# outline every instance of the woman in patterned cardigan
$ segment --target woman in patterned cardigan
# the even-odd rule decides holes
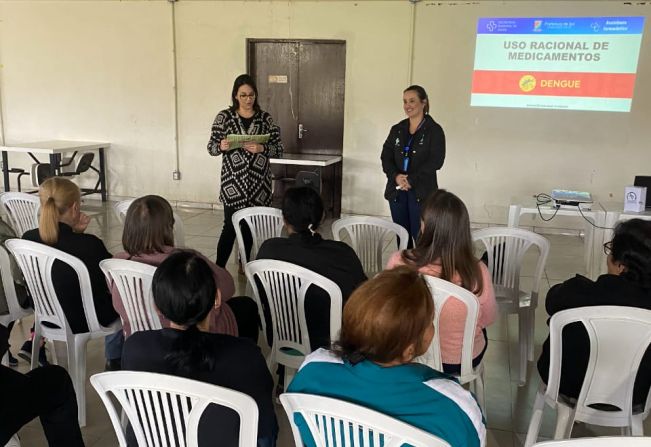
[[[232,215],[238,210],[253,206],[270,206],[272,198],[271,172],[268,158],[281,156],[283,150],[279,127],[275,125],[270,114],[260,109],[257,99],[257,89],[254,81],[247,73],[236,77],[232,91],[232,104],[229,108],[218,113],[213,124],[211,136],[208,146],[208,152],[214,156],[223,155],[221,178],[220,200],[224,206],[224,224],[217,248],[216,264],[224,268],[231,254],[235,238],[235,230],[232,224]],[[253,135],[270,135],[269,141],[265,145],[247,141],[241,148],[230,150],[230,145],[226,138],[228,134]],[[244,224],[243,228],[247,257],[250,252],[252,240],[248,227]]]

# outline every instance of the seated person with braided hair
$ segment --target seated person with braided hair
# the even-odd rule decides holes
[[[289,236],[269,239],[262,244],[258,252],[257,259],[270,259],[288,262],[306,268],[331,280],[338,285],[342,293],[342,306],[356,287],[367,279],[360,261],[353,249],[343,242],[323,239],[317,231],[324,218],[324,206],[321,198],[316,191],[308,187],[288,188],[283,198],[282,213]],[[323,290],[316,288],[309,290],[306,299],[306,319],[312,349],[330,346],[329,320],[323,317],[329,315],[329,298]],[[266,299],[261,299],[266,323],[268,342],[272,340],[271,319]]]
[[[258,346],[249,339],[209,332],[213,312],[220,307],[221,299],[219,285],[215,283],[213,271],[204,257],[194,252],[176,251],[168,256],[157,268],[152,284],[154,301],[161,314],[171,322],[168,328],[157,330],[135,332],[125,340],[122,361],[123,370],[144,371],[179,376],[228,388],[247,394],[255,400],[259,410],[258,447],[274,447],[278,429],[271,397],[273,382],[264,358]],[[206,409],[199,423],[199,446],[238,446],[239,418],[234,411],[213,404]],[[129,445],[136,445],[135,438],[132,433],[128,433]]]

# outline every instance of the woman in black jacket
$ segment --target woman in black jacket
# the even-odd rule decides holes
[[[550,317],[560,311],[579,307],[613,305],[651,309],[651,221],[634,219],[620,222],[615,229],[613,240],[603,246],[607,256],[608,272],[594,281],[579,275],[551,288],[547,294],[545,306]],[[571,398],[577,398],[580,392],[587,367],[590,351],[590,345],[587,332],[581,323],[571,323],[563,329],[563,353],[561,367],[560,393]],[[651,385],[651,350],[647,349],[640,365],[636,379],[633,396],[633,405],[639,408],[644,405]],[[538,363],[538,370],[544,384],[548,381],[550,354],[549,336],[544,344]]]
[[[407,229],[410,237],[408,247],[411,248],[418,235],[420,227],[420,203],[438,188],[436,171],[442,167],[445,157],[445,135],[440,125],[433,120],[429,114],[429,103],[427,94],[422,86],[412,85],[403,92],[403,108],[408,118],[393,126],[383,146],[381,157],[383,170],[387,177],[387,183],[384,196],[389,202],[393,221]]]

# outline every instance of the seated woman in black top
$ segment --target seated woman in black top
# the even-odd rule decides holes
[[[122,361],[124,370],[145,371],[179,376],[228,388],[245,393],[256,401],[259,411],[258,446],[263,447],[274,446],[277,433],[277,425],[271,397],[273,382],[265,361],[258,346],[248,339],[239,338],[224,334],[209,333],[211,314],[220,304],[221,296],[215,282],[212,270],[201,256],[193,252],[177,251],[165,259],[156,270],[152,285],[154,301],[159,310],[170,322],[170,327],[159,330],[135,332],[125,342]],[[234,411],[217,405],[210,405],[203,414],[199,426],[199,446],[238,446],[239,417]],[[136,445],[133,438],[128,445]]]
[[[344,304],[355,288],[367,279],[360,261],[352,248],[343,242],[323,239],[317,231],[324,217],[324,209],[322,199],[316,191],[308,187],[289,188],[283,198],[282,212],[289,238],[272,238],[262,243],[256,259],[271,259],[289,262],[308,269],[329,279],[338,285],[341,290]],[[315,287],[309,291],[305,309],[311,347],[314,350],[320,347],[329,348],[330,343],[329,324],[329,298],[323,290]],[[265,300],[262,301],[267,330],[267,339],[271,342],[271,317]]]
[[[92,234],[83,234],[91,218],[80,211],[81,195],[77,185],[65,178],[53,177],[42,183],[39,189],[41,212],[39,220],[39,228],[28,231],[23,235],[24,239],[46,244],[80,259],[88,269],[96,315],[100,325],[108,326],[120,317],[112,306],[111,294],[99,265],[100,261],[112,257],[101,240]],[[76,272],[69,265],[56,261],[52,270],[52,280],[64,314],[73,333],[81,333],[89,331],[83,308],[79,283]],[[105,338],[105,353],[107,361],[107,369],[119,369],[123,340],[122,329]]]
[[[613,240],[603,246],[607,256],[608,273],[600,276],[595,282],[580,275],[552,287],[546,297],[546,312],[551,316],[560,311],[574,308],[590,306],[615,305],[651,309],[651,221],[633,219],[621,222],[615,227]],[[560,393],[571,398],[578,398],[586,371],[590,351],[588,335],[582,323],[572,323],[563,329],[563,352],[561,371]],[[642,409],[646,400],[651,382],[651,349],[647,349],[640,365],[634,386],[633,401],[634,408]],[[544,344],[538,363],[538,370],[544,384],[548,380],[550,357],[549,336]]]

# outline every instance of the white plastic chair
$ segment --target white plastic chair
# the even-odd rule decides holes
[[[239,252],[240,259],[243,264],[256,259],[258,250],[265,240],[275,237],[280,237],[284,224],[284,220],[280,209],[269,207],[248,207],[235,212],[232,217],[232,222],[235,229]],[[240,225],[243,220],[247,224],[252,236],[252,245],[250,255],[247,259],[243,235]]]
[[[256,260],[246,264],[245,270],[248,282],[253,289],[262,323],[262,333],[266,335],[266,324],[263,311],[261,296],[256,279],[260,281],[270,310],[273,335],[272,347],[268,361],[270,367],[277,362],[285,366],[285,387],[289,384],[295,372],[301,365],[306,355],[312,352],[310,344],[304,309],[307,290],[313,285],[322,289],[330,296],[330,336],[332,340],[336,339],[341,328],[342,296],[340,289],[333,281],[302,267],[287,262],[275,260]]]
[[[3,206],[11,224],[16,233],[17,237],[21,237],[26,231],[39,227],[39,222],[40,200],[39,196],[20,192],[7,192],[0,195],[0,202]]]
[[[6,240],[6,246],[14,256],[23,273],[35,307],[35,321],[31,368],[34,369],[38,363],[38,352],[42,336],[54,341],[62,341],[66,343],[68,360],[68,368],[77,397],[79,422],[80,426],[85,426],[86,420],[85,382],[86,376],[86,345],[90,339],[101,338],[114,333],[122,327],[118,319],[108,327],[101,326],[97,318],[94,305],[91,284],[87,268],[80,259],[44,244],[18,239]],[[72,333],[61,307],[52,280],[52,268],[55,261],[60,261],[73,268],[79,279],[83,307],[89,331],[85,333]],[[58,326],[56,328],[48,327],[42,323]]]
[[[127,447],[126,432],[118,414],[119,409],[123,410],[134,432],[139,447],[167,446],[185,446],[192,447],[198,445],[198,426],[204,410],[212,403],[233,409],[239,416],[239,447],[256,447],[258,430],[258,408],[253,398],[243,393],[214,385],[174,376],[145,372],[120,371],[102,373],[93,375],[90,380],[106,407],[121,447]],[[117,408],[111,398],[111,393],[117,400],[122,408]]]
[[[382,254],[387,243],[393,243],[398,236],[399,250],[404,250],[408,247],[409,236],[407,230],[402,226],[378,217],[364,216],[354,216],[336,220],[332,225],[333,238],[338,241],[342,240],[344,231],[349,237],[351,246],[359,258],[365,271],[370,274],[374,274],[385,269],[382,260]]]
[[[530,231],[518,228],[506,227],[492,227],[473,231],[472,236],[474,241],[482,241],[488,256],[488,268],[492,277],[497,302],[502,313],[518,315],[519,329],[519,386],[526,384],[527,361],[533,361],[534,350],[535,311],[538,304],[538,297],[541,281],[549,251],[549,242],[546,238]],[[538,250],[538,257],[533,276],[531,291],[523,291],[520,287],[520,273],[524,256],[532,246],[536,246]]]
[[[280,400],[289,419],[296,447],[304,447],[299,429],[294,420],[294,413],[300,413],[308,426],[316,447],[335,447],[339,446],[354,447],[367,447],[372,446],[399,447],[405,444],[417,447],[450,447],[449,443],[427,432],[379,412],[341,400],[309,394],[285,393],[280,395]]]
[[[621,306],[597,306],[578,308],[562,311],[553,315],[550,322],[550,361],[548,383],[546,387],[542,384],[537,393],[525,443],[527,447],[533,445],[537,439],[545,403],[557,409],[557,420],[554,440],[569,438],[574,421],[581,421],[589,424],[613,427],[624,427],[626,432],[635,436],[643,436],[643,422],[649,413],[649,406],[651,399],[647,398],[644,411],[638,414],[633,414],[633,392],[635,380],[642,358],[651,343],[651,310]],[[559,399],[559,388],[561,379],[562,345],[562,331],[565,326],[575,322],[583,323],[590,340],[590,355],[582,388],[575,405],[571,407]],[[614,411],[604,411],[589,406],[596,404],[607,404]]]
[[[7,326],[12,322],[35,313],[31,308],[26,309],[20,306],[18,299],[14,280],[11,268],[10,255],[5,247],[0,247],[0,275],[7,304],[8,312],[7,314],[0,315],[0,325]],[[2,358],[2,365],[8,365],[8,352]]]
[[[461,353],[461,372],[457,377],[461,384],[473,382],[475,394],[481,408],[485,413],[484,382],[484,371],[483,360],[478,366],[473,368],[473,350],[476,328],[479,315],[479,302],[477,297],[471,292],[450,282],[428,275],[424,276],[432,294],[435,309],[434,324],[435,328],[434,337],[426,353],[414,360],[418,362],[425,364],[438,371],[443,371],[440,344],[441,340],[439,326],[441,312],[445,303],[451,298],[456,299],[465,305],[467,309]]]
[[[552,441],[548,441],[537,443],[533,446],[538,447],[651,447],[651,438],[647,437],[589,437],[587,438],[580,438],[568,440]]]
[[[116,286],[125,311],[132,334],[139,331],[154,330],[161,329],[162,327],[158,313],[153,300],[152,291],[152,282],[156,267],[144,263],[120,259],[107,259],[100,262],[99,266],[104,273],[109,283]],[[124,319],[121,325],[125,326]]]
[[[183,221],[179,215],[175,212],[173,212],[174,222],[174,226],[173,230],[174,234],[174,246],[178,248],[185,248],[185,238]],[[114,203],[113,207],[114,211],[120,223],[124,224],[127,212],[131,204],[136,199],[129,199]]]

